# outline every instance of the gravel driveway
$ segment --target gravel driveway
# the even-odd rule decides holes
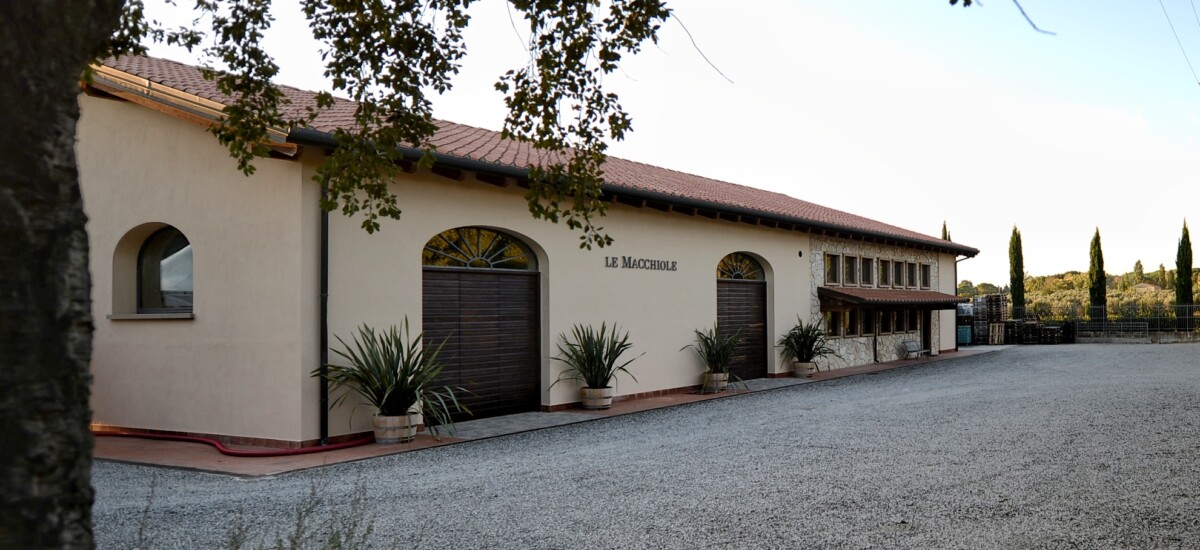
[[[101,548],[208,548],[224,546],[240,522],[252,539],[274,544],[276,534],[292,529],[298,505],[319,503],[308,522],[312,536],[327,536],[330,514],[347,515],[355,495],[365,495],[364,515],[372,519],[372,546],[410,548],[835,548],[1200,547],[1200,345],[1029,345],[982,355],[439,448],[267,478],[243,479],[209,474],[99,462],[94,467],[96,539]]]

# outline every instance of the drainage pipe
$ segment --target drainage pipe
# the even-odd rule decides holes
[[[211,445],[224,455],[239,457],[275,457],[301,455],[350,448],[374,442],[373,435],[362,438],[335,444],[324,444],[320,446],[306,447],[294,449],[284,449],[265,451],[251,451],[231,449],[214,439],[196,436],[114,431],[97,431],[92,434],[97,437],[125,437],[160,440],[176,441],[200,443]]]
[[[329,446],[329,385],[327,380],[329,355],[328,328],[329,261],[329,212],[320,203],[319,208],[321,213],[320,226],[320,254],[319,341],[319,360],[318,371],[319,375],[320,427],[320,445]],[[321,195],[322,204],[326,196],[326,190],[322,188]]]

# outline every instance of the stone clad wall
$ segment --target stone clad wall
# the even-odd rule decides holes
[[[812,296],[816,296],[818,287],[825,285],[825,253],[837,254],[841,257],[850,256],[875,258],[873,282],[878,283],[879,260],[888,260],[931,265],[931,284],[929,290],[939,289],[939,259],[936,253],[905,248],[823,237],[813,237],[811,243]],[[905,358],[902,342],[906,340],[921,341],[920,331],[911,330],[906,333],[849,337],[836,337],[829,340],[830,347],[836,350],[840,357],[830,357],[821,361],[821,368],[841,368],[888,361]],[[935,313],[925,313],[931,316],[931,347],[935,350],[940,348],[940,316]],[[819,300],[812,301],[809,321],[820,321],[822,317]]]

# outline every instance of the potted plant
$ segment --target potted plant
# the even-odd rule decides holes
[[[595,410],[610,408],[614,393],[612,383],[618,373],[625,373],[636,382],[638,380],[625,368],[639,356],[620,363],[620,357],[633,346],[628,341],[628,332],[621,334],[615,323],[610,332],[603,322],[598,330],[591,326],[576,325],[572,328],[571,335],[561,334],[558,346],[559,356],[554,359],[564,363],[567,367],[550,387],[565,380],[578,381],[581,385],[580,393],[583,408]]]
[[[732,333],[722,333],[716,324],[710,329],[702,330],[694,330],[697,338],[696,343],[685,346],[681,350],[691,348],[695,350],[700,357],[706,369],[703,375],[702,391],[707,394],[725,390],[728,385],[730,374],[728,370],[729,365],[733,358],[740,340],[740,329]]]
[[[430,351],[421,346],[422,334],[415,339],[410,338],[408,321],[406,317],[402,323],[403,338],[395,325],[380,334],[364,323],[352,338],[353,346],[347,344],[341,337],[337,337],[343,349],[333,351],[347,361],[347,365],[327,364],[324,379],[335,389],[345,389],[333,402],[332,406],[341,405],[349,394],[356,393],[377,410],[373,420],[375,441],[381,444],[406,443],[413,440],[422,415],[432,420],[432,425],[445,426],[452,434],[451,410],[470,413],[458,400],[455,394],[465,389],[434,385],[442,369],[436,358],[445,342]],[[311,375],[321,377],[319,368]],[[437,428],[433,428],[434,436],[438,437]]]
[[[829,347],[825,332],[817,322],[806,326],[798,316],[797,324],[781,337],[777,343],[783,360],[792,362],[795,375],[810,377],[819,370],[815,359],[830,356],[838,356],[835,350]]]

